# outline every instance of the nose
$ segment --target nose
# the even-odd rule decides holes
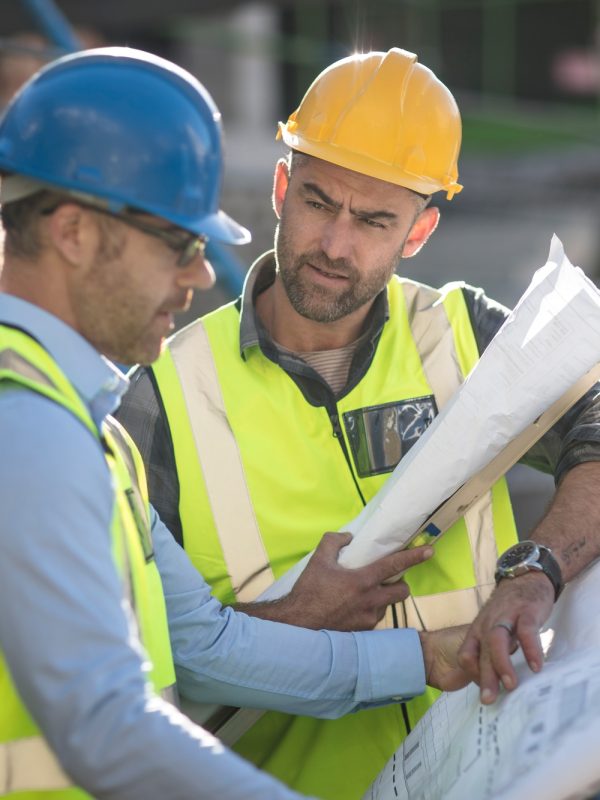
[[[180,288],[189,289],[208,290],[215,284],[215,272],[210,262],[202,252],[199,252],[185,267],[177,267],[176,280],[177,284]]]
[[[323,227],[321,238],[321,248],[331,261],[338,259],[350,259],[353,246],[353,233],[350,221],[340,214],[332,214]]]

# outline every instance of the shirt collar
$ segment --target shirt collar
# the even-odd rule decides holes
[[[241,300],[240,323],[240,352],[242,356],[248,348],[260,344],[264,334],[268,336],[255,311],[255,302],[259,294],[270,286],[275,280],[276,269],[274,251],[268,251],[255,261],[248,272],[244,284]]]
[[[264,350],[272,351],[274,347],[272,340],[256,314],[255,303],[257,296],[274,282],[276,273],[276,265],[274,251],[270,250],[257,259],[248,272],[245,280],[241,298],[240,323],[240,355],[245,358],[245,353],[248,348],[258,345]],[[385,323],[389,318],[389,305],[386,291],[382,291],[377,297],[368,318],[368,339],[372,341],[380,334]]]
[[[106,416],[116,410],[129,384],[128,380],[113,363],[100,354],[92,345],[71,327],[53,315],[37,306],[14,296],[0,293],[0,323],[4,323],[24,330],[37,340],[50,354],[67,377],[88,407],[95,424],[99,427]]]

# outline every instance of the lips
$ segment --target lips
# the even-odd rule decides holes
[[[179,295],[163,307],[159,309],[158,314],[161,315],[165,315],[174,316],[188,311],[191,303],[193,292],[190,290],[183,295]]]
[[[323,269],[314,264],[310,263],[309,262],[308,266],[318,273],[328,278],[336,279],[341,280],[347,280],[349,276],[346,274]]]
[[[174,319],[173,314],[165,311],[157,313],[156,317],[157,321],[162,325],[168,330],[174,329]]]

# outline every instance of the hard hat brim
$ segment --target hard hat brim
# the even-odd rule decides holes
[[[85,203],[110,208],[115,211],[122,210],[115,204],[98,196],[51,184],[23,175],[3,175],[0,179],[0,203],[10,203],[24,198],[42,190],[62,191]],[[220,210],[215,213],[201,217],[196,223],[192,223],[187,219],[174,219],[170,216],[170,221],[196,233],[229,245],[240,245],[249,243],[251,239],[251,232],[223,211]],[[164,218],[159,209],[147,212],[154,213],[159,217]]]
[[[218,212],[203,217],[194,228],[196,233],[207,236],[209,238],[226,244],[235,245],[248,244],[251,240],[251,234],[249,230],[235,221],[235,220],[223,211],[219,210]]]
[[[285,123],[279,122],[278,136],[289,148],[358,173],[400,186],[424,195],[431,195],[439,191],[446,191],[448,201],[464,187],[449,175],[444,183],[433,181],[425,176],[412,173],[396,165],[389,164],[326,142],[314,141],[294,133],[290,133]]]

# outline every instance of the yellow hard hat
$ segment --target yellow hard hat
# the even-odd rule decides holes
[[[461,141],[461,121],[457,104],[447,87],[426,67],[418,63],[416,54],[394,47],[386,53],[378,52],[359,54],[337,61],[322,72],[312,83],[298,108],[285,123],[280,122],[278,134],[289,147],[354,171],[402,186],[426,195],[441,190],[446,191],[448,201],[463,188],[458,182],[457,162]]]

